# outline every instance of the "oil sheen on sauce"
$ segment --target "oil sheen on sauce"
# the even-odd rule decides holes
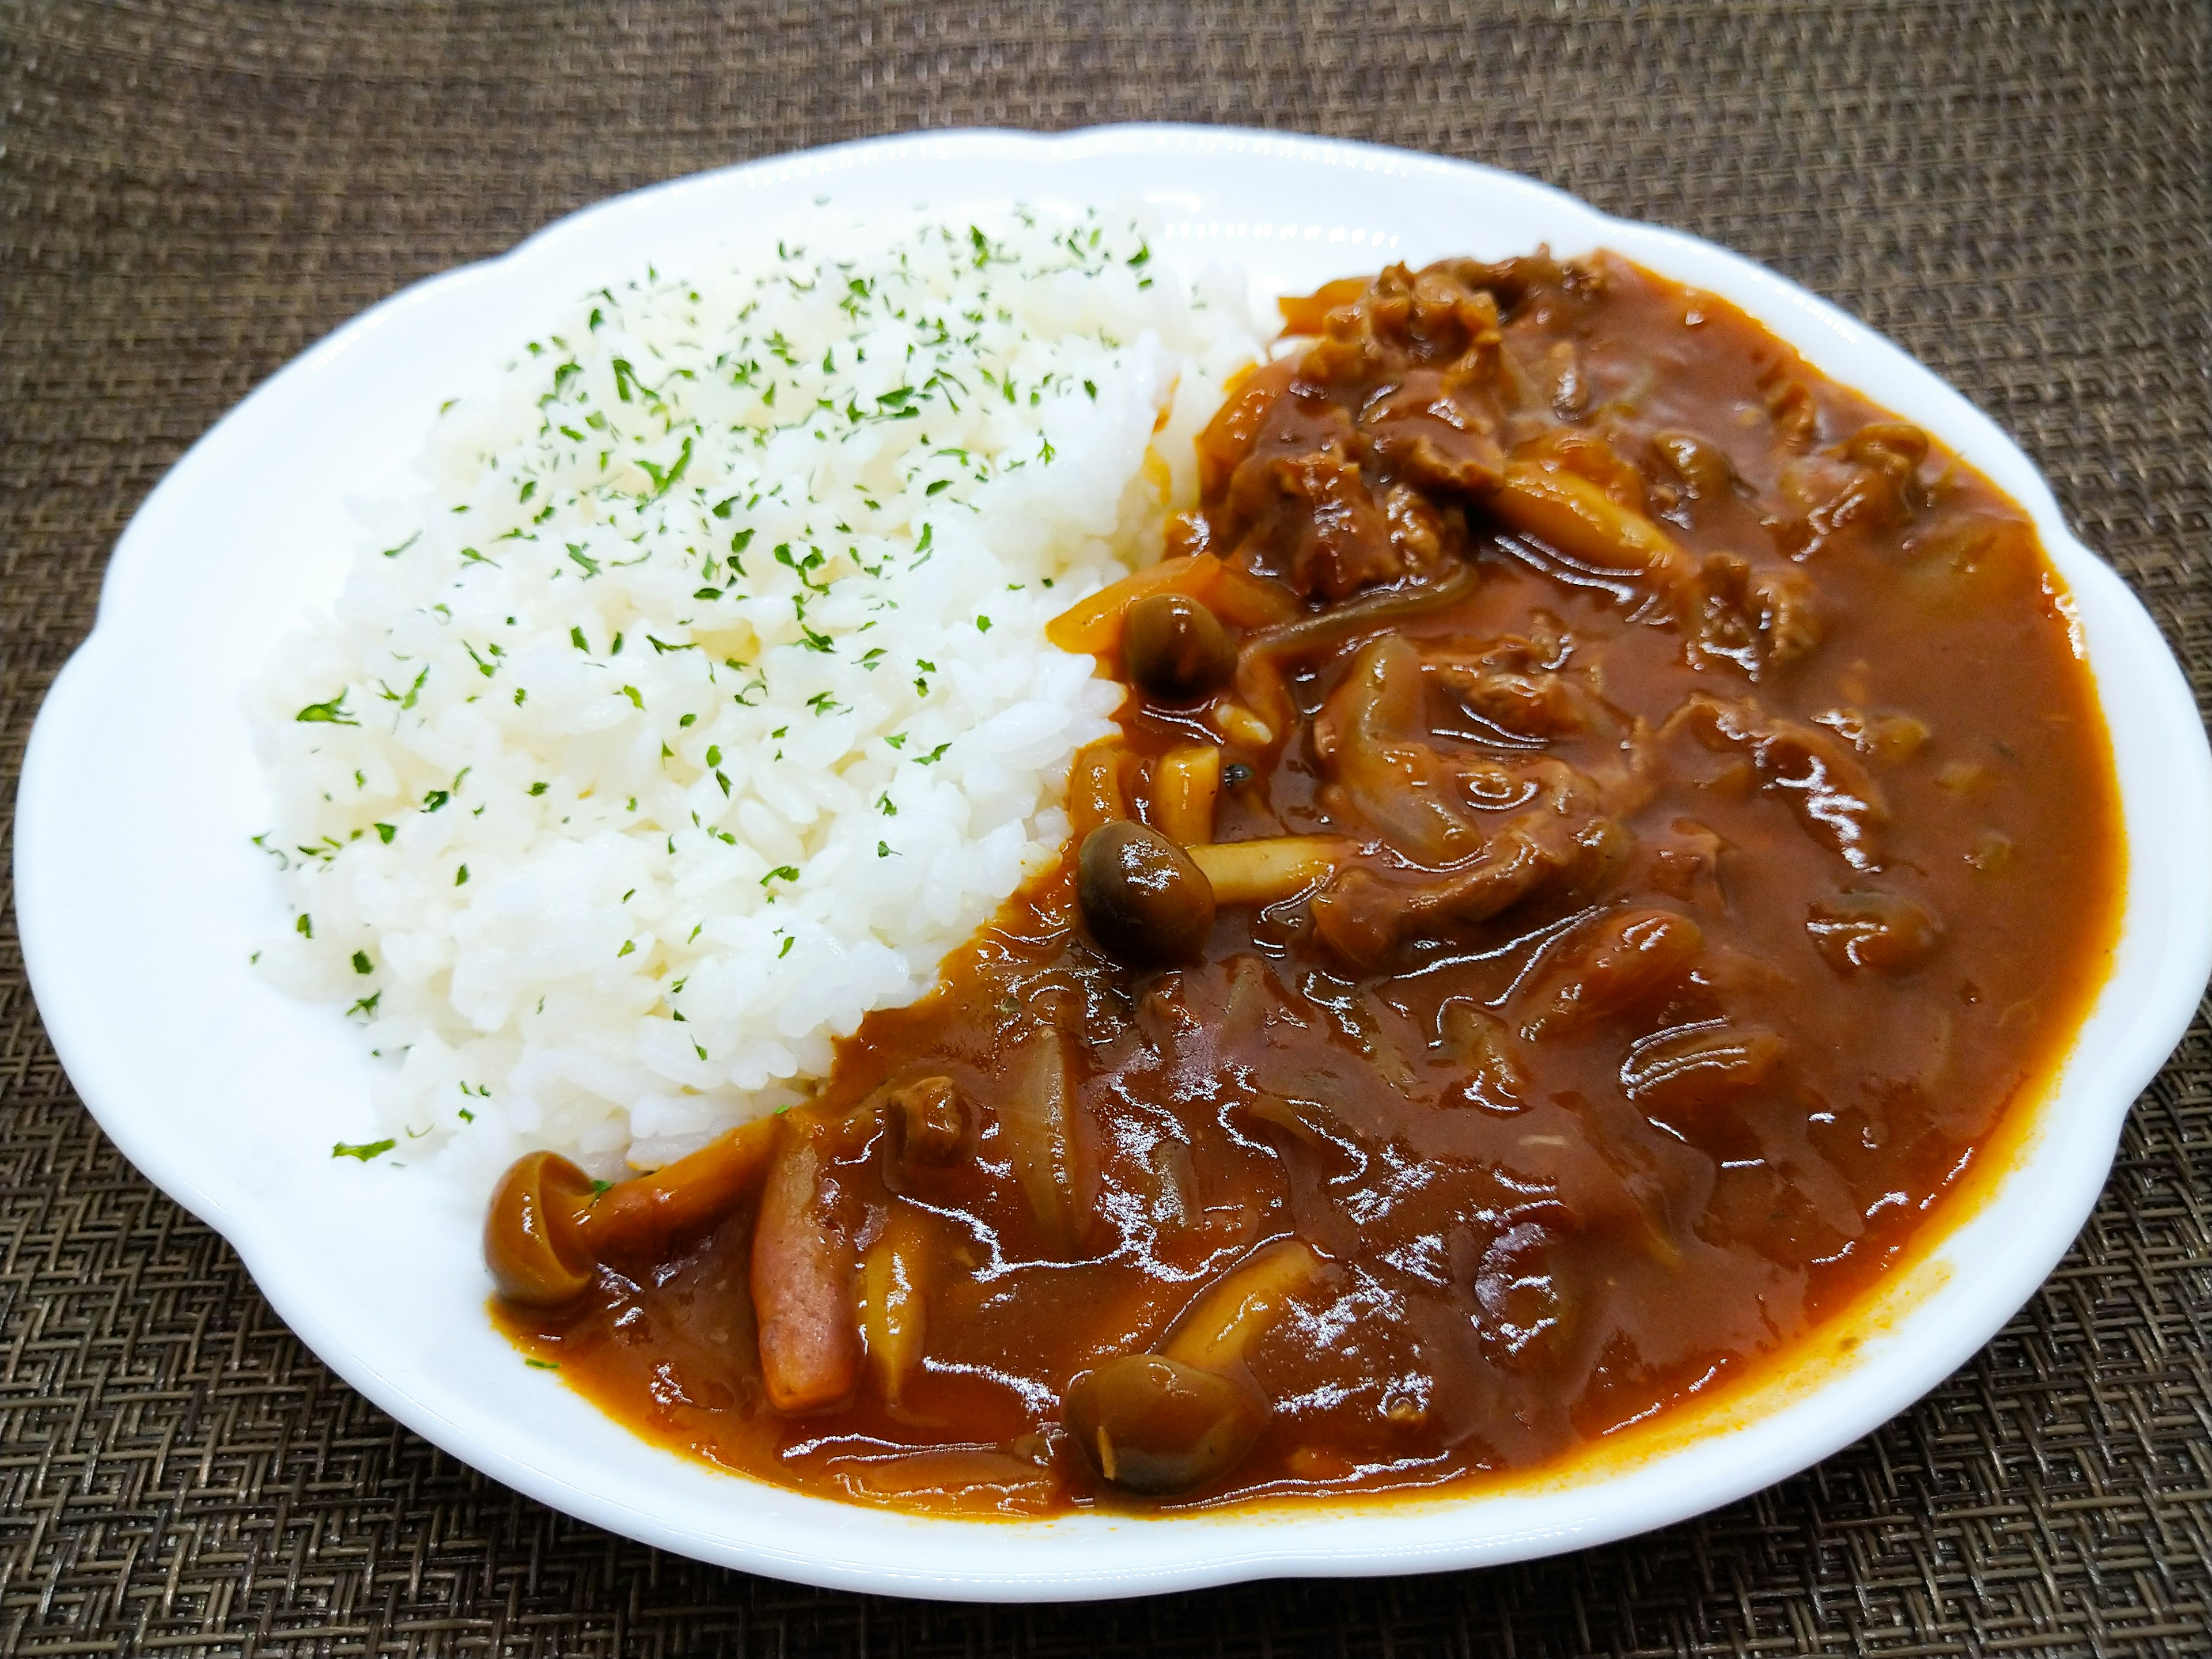
[[[1118,741],[1085,754],[1070,789],[1078,835],[1124,817],[1195,844],[1224,896],[1191,954],[1164,967],[1114,961],[1084,923],[1073,848],[951,959],[929,997],[865,1021],[815,1103],[790,1113],[769,1188],[640,1259],[603,1264],[588,1294],[556,1312],[495,1304],[502,1328],[572,1386],[647,1438],[786,1486],[933,1512],[1014,1515],[1434,1488],[1549,1466],[1688,1396],[1751,1377],[1856,1299],[1929,1228],[2012,1109],[2045,1085],[2106,969],[2124,856],[2108,742],[2062,591],[2022,511],[1942,447],[1818,373],[1741,312],[1607,255],[1569,264],[1541,255],[1340,283],[1285,309],[1300,342],[1244,382],[1200,441],[1203,504],[1172,525],[1164,568],[1058,625],[1118,678],[1133,678],[1122,598],[1177,591],[1206,606],[1236,656],[1180,697],[1131,689]],[[1192,1486],[1142,1497],[1066,1404],[1071,1382],[1120,1358],[1176,1352],[1227,1378],[1253,1407],[1237,1453]],[[821,1319],[852,1376],[847,1399],[778,1411],[763,1381],[762,1322]],[[756,1248],[820,1294],[811,1307],[756,1306]],[[1306,848],[1238,902],[1234,846]]]

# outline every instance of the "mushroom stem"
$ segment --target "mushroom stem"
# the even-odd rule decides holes
[[[487,1208],[483,1253],[499,1296],[520,1305],[557,1308],[588,1290],[599,1265],[610,1256],[661,1251],[675,1234],[710,1222],[735,1206],[753,1186],[774,1144],[777,1121],[772,1117],[740,1126],[697,1151],[648,1174],[603,1189],[571,1161],[549,1151],[524,1154],[502,1176]]]
[[[1250,1344],[1278,1316],[1285,1301],[1321,1275],[1321,1259],[1302,1241],[1293,1238],[1263,1249],[1196,1299],[1178,1321],[1174,1333],[1158,1352],[1165,1358],[1200,1370],[1220,1371],[1243,1360]]]
[[[1202,743],[1178,745],[1167,750],[1155,765],[1152,793],[1154,824],[1171,840],[1187,847],[1210,842],[1222,769],[1221,750],[1213,744]]]
[[[1096,740],[1078,752],[1071,767],[1067,808],[1072,823],[1072,842],[1079,848],[1091,831],[1108,823],[1128,817],[1127,775],[1136,758],[1115,738]]]
[[[920,1360],[926,1332],[925,1274],[931,1257],[917,1213],[908,1206],[894,1202],[884,1236],[868,1250],[862,1263],[862,1288],[866,1304],[864,1327],[867,1358],[887,1402],[899,1404],[906,1379]]]
[[[1600,486],[1554,464],[1516,460],[1507,465],[1502,482],[1487,503],[1511,527],[1535,535],[1567,556],[1605,571],[1674,581],[1688,574],[1690,559],[1680,545],[1653,520],[1614,501]]]
[[[1189,856],[1211,883],[1217,904],[1267,904],[1291,897],[1326,880],[1348,855],[1351,844],[1339,838],[1328,836],[1280,836],[1233,842],[1198,844],[1188,848]]]
[[[1105,1482],[1146,1496],[1167,1496],[1199,1487],[1235,1468],[1265,1426],[1271,1409],[1243,1366],[1251,1344],[1281,1312],[1285,1301],[1322,1276],[1322,1259],[1303,1241],[1290,1237],[1266,1246],[1195,1299],[1179,1321],[1175,1334],[1153,1353],[1118,1355],[1073,1378],[1064,1397],[1063,1421],[1085,1455]]]
[[[581,1231],[600,1255],[663,1249],[672,1235],[709,1221],[734,1207],[754,1185],[775,1146],[776,1119],[769,1116],[739,1126],[695,1152],[656,1170],[609,1188],[577,1220]]]

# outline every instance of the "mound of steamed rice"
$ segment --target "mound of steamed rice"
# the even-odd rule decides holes
[[[665,1161],[733,1124],[804,1097],[866,1012],[921,995],[944,957],[1060,849],[1066,772],[1076,748],[1106,732],[1115,692],[1042,636],[1053,614],[1155,551],[1162,514],[1194,494],[1190,438],[1218,403],[1224,378],[1259,353],[1234,290],[1211,276],[1190,293],[1152,257],[1139,221],[1018,211],[975,220],[816,227],[725,270],[600,289],[523,347],[499,381],[441,413],[417,499],[376,509],[334,613],[281,649],[253,710],[276,807],[269,834],[295,920],[258,957],[281,986],[344,1006],[380,1060],[376,1101],[398,1161],[436,1155],[488,1173],[529,1146],[565,1150],[600,1176]]]

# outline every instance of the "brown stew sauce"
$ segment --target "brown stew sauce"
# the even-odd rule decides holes
[[[1737,309],[1604,254],[1571,264],[1538,256],[1388,270],[1284,306],[1296,347],[1244,380],[1200,440],[1202,505],[1171,523],[1165,559],[1056,623],[1053,637],[1133,683],[1118,738],[1078,757],[1069,856],[1005,907],[917,1005],[868,1017],[815,1102],[604,1198],[540,1154],[501,1188],[487,1243],[504,1290],[495,1316],[524,1350],[647,1438],[788,1486],[927,1511],[1005,1514],[1413,1488],[1534,1468],[1782,1355],[1894,1263],[2061,1055],[2108,962],[2123,852],[2107,738],[2060,587],[2021,509],[1925,435],[1825,378]]]

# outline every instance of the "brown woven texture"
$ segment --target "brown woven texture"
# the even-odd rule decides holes
[[[1897,337],[2015,433],[2050,475],[2072,520],[2148,601],[2203,696],[2212,670],[2212,9],[2203,0],[1998,5],[1358,3],[1301,8],[1149,3],[547,10],[482,5],[52,6],[0,1],[0,751],[9,795],[40,696],[90,625],[107,550],[149,487],[226,408],[299,350],[371,301],[610,193],[723,162],[900,128],[1164,118],[1282,126],[1394,143],[1522,169],[1619,212],[1685,226],[1771,264]],[[2203,1021],[2136,1110],[2096,1216],[2051,1283],[1975,1361],[1907,1414],[1812,1471],[1709,1516],[1618,1546],[1508,1569],[1424,1578],[1264,1584],[1090,1608],[941,1607],[815,1592],[659,1555],[526,1501],[430,1448],[339,1383],[278,1322],[225,1243],[154,1190],[106,1143],[76,1101],[38,1023],[11,930],[0,938],[0,1652],[59,1653],[1155,1655],[2212,1654],[2212,1052]]]

